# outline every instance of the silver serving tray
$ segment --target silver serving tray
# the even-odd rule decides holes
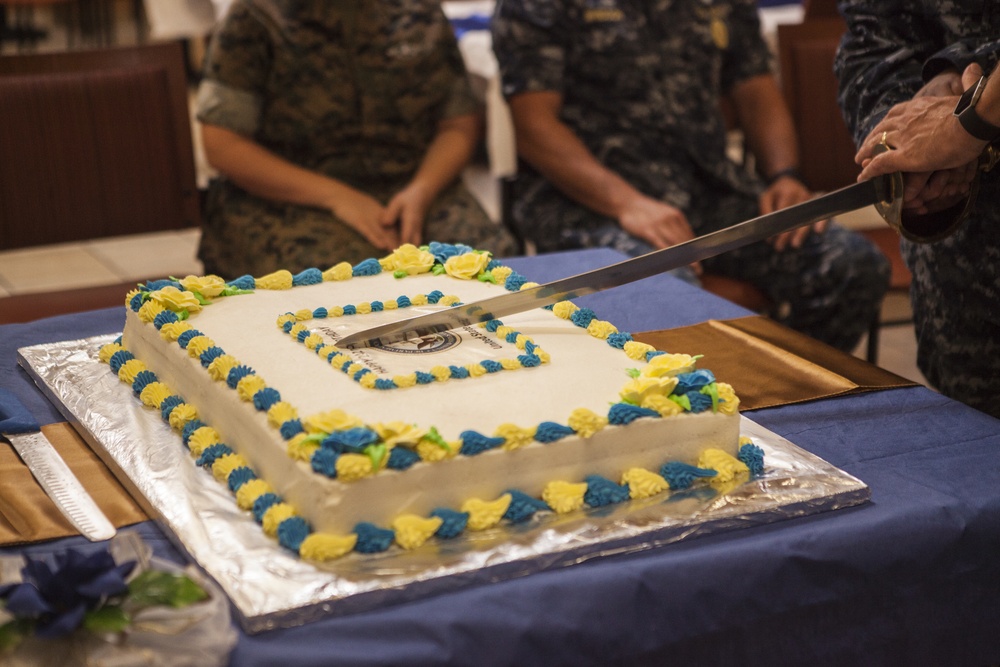
[[[232,494],[206,471],[196,467],[177,435],[98,359],[99,348],[117,338],[114,334],[18,349],[19,363],[171,539],[220,585],[232,602],[247,633],[303,624],[322,616],[353,613],[471,585],[514,578],[599,557],[641,551],[708,534],[853,506],[868,501],[871,492],[864,483],[743,416],[741,430],[765,451],[765,474],[728,489],[701,483],[691,489],[606,508],[586,509],[566,515],[545,515],[519,525],[501,527],[448,540],[433,540],[410,552],[394,547],[385,553],[365,556],[352,554],[320,567],[301,560],[266,536],[250,514],[239,509]]]

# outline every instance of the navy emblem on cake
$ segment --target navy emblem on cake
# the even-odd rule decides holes
[[[446,331],[388,344],[377,343],[371,346],[375,349],[398,354],[427,354],[441,352],[455,347],[462,341],[461,336],[450,331]]]

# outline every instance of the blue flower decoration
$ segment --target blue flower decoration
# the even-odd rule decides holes
[[[23,583],[0,587],[0,596],[7,611],[19,619],[34,621],[35,635],[45,638],[65,636],[80,627],[87,612],[96,608],[109,598],[126,594],[128,590],[125,580],[135,566],[134,560],[118,566],[107,549],[86,555],[74,549],[69,550],[56,555],[54,568],[42,559],[29,559],[22,570]]]
[[[463,244],[449,244],[432,241],[428,246],[428,250],[434,257],[437,263],[443,264],[451,257],[473,252],[473,248]]]

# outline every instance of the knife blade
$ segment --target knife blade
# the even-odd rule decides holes
[[[780,233],[872,205],[890,225],[899,228],[902,204],[902,176],[897,173],[851,185],[796,205],[767,214],[682,243],[608,266],[520,291],[452,307],[445,310],[400,320],[351,334],[337,341],[336,347],[351,349],[389,344],[491,320],[558,302],[583,296],[632,282],[697,262],[754,242],[770,238]]]
[[[0,435],[10,443],[43,489],[56,506],[82,535],[92,541],[101,541],[115,536],[116,530],[42,432],[38,423],[15,395],[8,390],[0,388]]]

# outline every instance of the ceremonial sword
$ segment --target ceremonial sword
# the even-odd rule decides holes
[[[639,280],[700,261],[751,243],[767,239],[781,233],[872,205],[890,225],[899,229],[902,204],[902,176],[896,173],[851,185],[786,208],[656,251],[601,268],[519,291],[452,307],[445,310],[400,320],[351,334],[335,342],[339,348],[361,348],[388,344],[488,321],[512,314],[587,295]]]

